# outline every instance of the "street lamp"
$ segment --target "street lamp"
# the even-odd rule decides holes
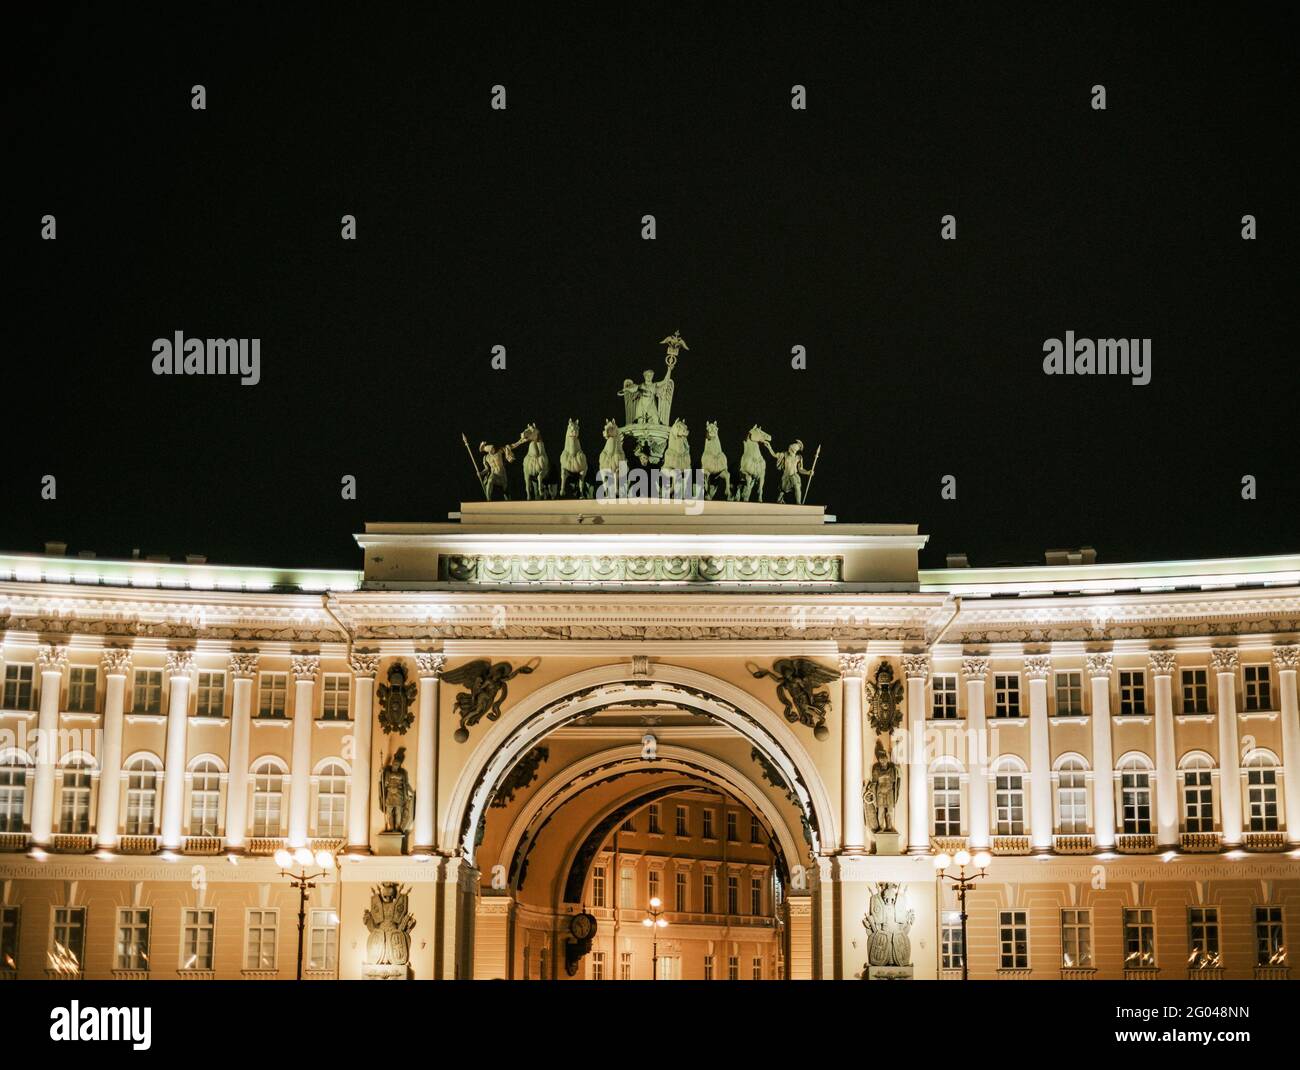
[[[986,870],[991,861],[991,855],[986,851],[978,851],[973,858],[967,850],[961,848],[952,857],[943,851],[935,857],[934,864],[938,878],[952,881],[956,890],[960,912],[962,969],[962,981],[968,980],[968,960],[966,894],[979,878],[987,876]],[[965,868],[973,863],[980,872],[967,875]],[[959,872],[955,875],[945,872],[953,864],[957,865]]]
[[[296,980],[302,980],[304,948],[305,911],[310,889],[314,888],[317,882],[337,866],[336,857],[328,851],[320,850],[314,853],[304,845],[292,852],[283,848],[275,852],[274,858],[281,871],[281,876],[288,878],[292,886],[300,891],[300,903],[298,917],[298,947]],[[299,873],[291,870],[295,865],[299,867]],[[313,865],[318,872],[308,872]]]
[[[658,960],[657,945],[658,930],[668,927],[668,922],[663,917],[664,911],[661,899],[657,897],[651,897],[645,917],[643,919],[642,924],[653,931],[652,951],[652,980],[658,980],[657,964]]]

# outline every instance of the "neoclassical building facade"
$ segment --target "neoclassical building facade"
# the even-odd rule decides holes
[[[361,978],[668,979],[945,978],[1288,978],[1300,914],[1300,557],[1105,565],[1074,554],[1024,568],[918,570],[925,537],[913,525],[840,524],[817,506],[579,500],[464,504],[448,523],[366,525],[360,571],[279,570],[51,554],[0,556],[0,975],[21,978]],[[963,853],[972,882],[964,919],[935,858]],[[285,872],[315,875],[299,933],[300,892]]]

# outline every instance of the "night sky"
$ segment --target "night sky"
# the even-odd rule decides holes
[[[679,327],[689,346],[673,374],[697,459],[707,419],[718,420],[733,472],[749,425],[823,449],[812,498],[844,521],[917,522],[931,538],[925,565],[964,550],[976,565],[1040,560],[1044,548],[1093,544],[1104,561],[1298,552],[1295,41],[1281,6],[1009,6],[856,5],[809,14],[712,5],[694,21],[661,4],[519,17],[505,4],[470,22],[460,4],[404,17],[258,9],[28,9],[10,26],[4,109],[7,140],[5,378],[9,457],[1,471],[0,550],[37,552],[47,538],[106,555],[207,553],[213,562],[361,567],[351,536],[367,520],[439,520],[478,491],[460,436],[503,442],[536,420],[555,460],[568,416],[580,417],[592,462],[624,379],[664,365],[660,339]],[[152,341],[180,330],[191,336],[261,338],[261,382],[152,374]],[[1069,331],[1081,337],[1151,337],[1153,381],[1043,375],[1043,341]],[[358,241],[340,240],[343,214],[357,216]],[[342,475],[357,476],[358,500],[340,499]],[[808,110],[790,109],[793,84],[807,86]],[[791,346],[806,346],[808,370],[790,369]],[[207,111],[191,110],[191,85],[206,86]],[[57,241],[40,240],[44,214],[57,216]],[[939,238],[945,213],[957,216],[957,241]],[[1245,213],[1258,218],[1259,240],[1241,240]],[[656,215],[658,240],[641,240],[643,214]],[[957,476],[957,501],[940,498],[943,475]],[[507,87],[507,111],[489,108],[496,83]],[[488,366],[496,344],[507,347],[507,371]],[[43,475],[57,477],[57,500],[41,500]],[[1257,501],[1241,500],[1245,474],[1258,479]],[[1090,107],[1095,83],[1106,86],[1107,110]]]

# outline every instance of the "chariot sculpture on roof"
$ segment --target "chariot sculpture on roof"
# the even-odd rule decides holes
[[[667,347],[665,362],[667,369],[663,379],[655,382],[653,369],[644,370],[641,383],[626,378],[618,395],[624,398],[626,423],[618,431],[632,439],[634,452],[643,465],[658,464],[662,459],[669,437],[671,407],[675,385],[671,375],[681,350],[689,350],[678,330],[660,343]]]

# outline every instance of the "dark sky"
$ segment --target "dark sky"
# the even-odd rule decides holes
[[[202,552],[221,562],[360,567],[352,535],[367,520],[439,520],[477,490],[460,437],[504,441],[535,419],[556,455],[567,416],[580,417],[592,458],[623,379],[663,365],[659,339],[679,327],[690,347],[678,366],[674,412],[688,419],[697,456],[706,419],[718,420],[733,468],[749,425],[824,447],[813,497],[844,521],[914,521],[932,536],[925,564],[965,550],[976,564],[1039,558],[1043,548],[1095,544],[1106,561],[1298,551],[1295,41],[1279,5],[1137,6],[861,5],[804,14],[712,5],[693,22],[664,5],[521,17],[512,5],[423,6],[409,17],[258,8],[48,10],[11,24],[4,114],[11,193],[5,198],[7,463],[1,470],[0,549],[32,552],[47,538],[108,555]],[[152,340],[174,333],[262,339],[262,382],[152,375]],[[1065,334],[1152,338],[1153,382],[1043,375],[1042,341]],[[359,241],[339,239],[342,214],[358,216]],[[1240,239],[1242,214],[1259,218],[1259,240]],[[958,217],[958,240],[939,240],[943,214]],[[57,241],[39,240],[43,214],[57,215]],[[358,477],[358,501],[340,500],[342,475]],[[488,368],[494,344],[508,347],[508,371]],[[807,86],[808,110],[790,109],[792,84]],[[642,214],[657,216],[658,240],[640,239]],[[488,107],[494,83],[508,88],[506,112]],[[1107,86],[1107,111],[1090,108],[1092,84]],[[57,476],[57,501],[40,499],[42,475]],[[808,370],[789,368],[794,344],[808,348]],[[1257,477],[1258,500],[1241,500],[1242,475]],[[207,87],[207,111],[189,107],[194,83]],[[957,501],[940,499],[943,475],[957,476]]]

